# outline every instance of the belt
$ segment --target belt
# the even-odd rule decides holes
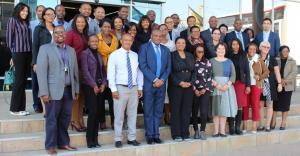
[[[128,87],[128,85],[118,84],[116,84],[124,87]],[[134,88],[136,85],[133,85]]]

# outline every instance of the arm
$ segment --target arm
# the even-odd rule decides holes
[[[116,78],[116,69],[114,55],[111,55],[108,60],[107,71],[107,77],[109,84],[109,86],[112,92],[116,92],[117,91],[116,82],[115,84]]]
[[[74,57],[74,74],[75,86],[76,84],[75,89],[75,93],[78,95],[79,94],[80,86],[79,74],[78,67],[77,57],[74,49],[72,47],[72,53]]]
[[[85,52],[84,51],[80,57],[82,59],[80,59],[82,75],[84,80],[86,80],[86,81],[91,88],[93,88],[98,85],[96,83],[95,81],[92,77],[90,73],[88,67],[89,69],[88,64],[88,54]]]
[[[155,74],[153,73],[152,72],[149,67],[147,63],[147,50],[146,45],[142,45],[144,46],[141,46],[138,56],[139,65],[139,69],[141,70],[144,75],[145,78],[152,82],[157,78]]]
[[[49,62],[47,52],[48,49],[46,48],[49,46],[41,46],[39,50],[39,52],[37,58],[37,66],[38,64],[37,73],[36,71],[38,81],[39,89],[39,93],[40,97],[45,96],[49,96],[48,81],[48,75],[45,73],[48,73],[48,66]]]
[[[39,27],[36,27],[34,30],[33,44],[32,49],[32,63],[33,65],[37,63],[37,59],[38,51],[40,46],[39,37],[40,31]]]
[[[245,69],[246,79],[246,86],[249,87],[251,86],[250,73],[249,62],[246,56],[244,56],[244,61],[246,62],[243,62],[247,64],[245,64],[245,68],[244,71]]]
[[[15,24],[15,19],[13,18],[9,18],[7,25],[6,38],[7,45],[10,49],[12,53],[13,51],[14,45],[12,44],[16,44],[14,42],[15,38],[15,34],[14,30]]]
[[[274,71],[276,78],[277,81],[280,85],[281,81],[280,69],[278,65],[276,66],[274,66]]]
[[[231,69],[230,78],[228,83],[235,83],[236,78],[236,74],[234,65],[231,61]]]
[[[143,74],[139,68],[138,67],[137,78],[138,90],[143,90],[143,86],[144,80]]]
[[[169,49],[166,48],[167,52],[167,61],[166,59],[167,63],[167,68],[163,74],[162,73],[161,79],[164,81],[166,81],[168,78],[171,72],[172,68],[171,58],[171,54],[169,50]]]
[[[268,68],[264,62],[260,61],[259,63],[261,64],[262,72],[262,73],[259,78],[261,80],[268,78],[269,74],[270,73]]]

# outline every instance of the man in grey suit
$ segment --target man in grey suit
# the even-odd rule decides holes
[[[68,132],[68,127],[70,123],[72,106],[73,100],[77,100],[79,92],[79,81],[77,60],[76,55],[74,49],[70,47],[65,44],[65,34],[63,26],[57,26],[54,30],[53,37],[54,43],[46,44],[40,47],[37,59],[37,76],[39,88],[39,96],[45,105],[45,124],[46,134],[45,147],[48,153],[52,155],[57,153],[55,148],[58,146],[59,149],[70,150],[76,150],[76,148],[70,146],[70,140]]]

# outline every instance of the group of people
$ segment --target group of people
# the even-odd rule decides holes
[[[155,23],[156,14],[153,10],[149,10],[146,15],[142,16],[138,24],[128,21],[129,8],[121,7],[117,15],[112,20],[105,18],[105,9],[99,6],[94,9],[94,19],[90,18],[93,9],[89,3],[82,3],[79,9],[79,13],[69,22],[64,21],[65,11],[64,5],[57,5],[54,9],[41,6],[36,7],[37,20],[30,22],[30,9],[25,3],[18,3],[14,9],[13,16],[8,20],[6,37],[7,44],[11,51],[12,57],[11,63],[15,68],[15,83],[13,87],[10,111],[11,115],[30,115],[25,109],[26,103],[25,90],[27,71],[32,70],[32,91],[34,102],[33,106],[36,113],[44,113],[46,123],[45,129],[46,133],[45,148],[49,154],[57,154],[56,148],[68,150],[77,150],[70,143],[68,132],[69,125],[78,132],[86,132],[87,148],[101,147],[98,141],[98,130],[106,128],[105,119],[105,99],[109,104],[109,110],[111,118],[111,126],[114,130],[116,148],[122,147],[122,130],[126,121],[128,128],[127,143],[134,146],[141,145],[136,139],[136,124],[138,107],[142,105],[144,116],[145,136],[147,144],[161,144],[159,129],[163,115],[166,123],[170,125],[172,138],[176,141],[190,140],[189,124],[191,119],[194,130],[194,139],[206,140],[207,136],[205,132],[207,121],[211,118],[214,124],[213,137],[226,137],[225,127],[228,120],[230,135],[240,135],[250,130],[251,134],[263,130],[269,132],[276,127],[276,112],[282,112],[281,130],[285,129],[292,93],[295,89],[295,80],[297,73],[297,68],[295,60],[289,56],[290,48],[286,45],[281,46],[278,34],[271,31],[272,20],[268,18],[263,19],[263,30],[255,35],[253,30],[249,28],[242,33],[243,23],[242,19],[236,19],[233,24],[234,30],[228,34],[228,28],[224,23],[218,27],[218,21],[215,16],[209,17],[209,29],[202,31],[196,24],[196,18],[192,16],[187,17],[187,27],[180,23],[180,17],[176,14],[166,17],[164,23],[159,25]],[[84,106],[88,115],[86,128],[83,119]],[[248,129],[249,111],[251,107],[252,126]],[[265,119],[264,110],[265,106],[267,110]]]

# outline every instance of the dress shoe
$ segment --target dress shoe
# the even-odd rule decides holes
[[[117,148],[121,148],[122,146],[122,142],[120,141],[116,141],[115,144],[116,149]]]
[[[69,145],[66,146],[60,146],[59,149],[70,151],[75,151],[78,149]]]
[[[34,109],[35,113],[42,113],[43,111],[43,110],[36,108]]]
[[[265,127],[259,127],[258,126],[257,131],[264,131],[265,129]]]
[[[96,148],[100,148],[102,146],[98,143],[96,143],[95,146]]]
[[[278,129],[282,130],[285,130],[285,127],[281,127]]]
[[[131,141],[128,140],[127,143],[134,146],[139,146],[141,144],[135,140]]]
[[[47,148],[47,153],[50,155],[56,155],[57,154],[57,150],[56,152],[55,148],[49,148],[48,150]]]
[[[174,140],[176,142],[182,142],[183,141],[182,137],[175,137]]]
[[[219,137],[220,135],[218,132],[217,134],[213,134],[212,137]]]
[[[146,140],[147,144],[153,144],[154,142],[153,138],[147,138]]]
[[[97,146],[94,145],[87,145],[88,148],[93,148]]]
[[[159,138],[154,138],[153,141],[158,144],[162,144],[164,142]]]
[[[271,132],[271,129],[270,128],[266,128],[265,131],[267,132]]]
[[[227,135],[225,134],[220,133],[219,135],[222,137],[227,137]]]

